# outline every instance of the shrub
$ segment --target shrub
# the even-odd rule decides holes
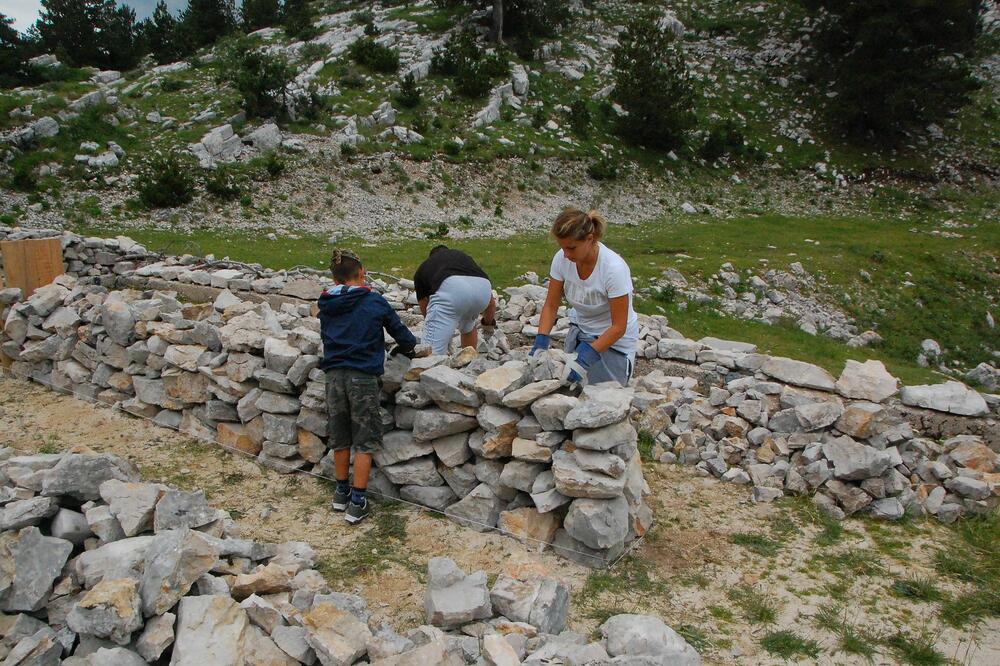
[[[358,151],[356,147],[352,144],[345,143],[340,145],[340,155],[343,157],[351,157],[356,155]]]
[[[400,85],[400,89],[399,93],[396,97],[396,101],[404,108],[414,108],[420,105],[422,94],[422,90],[416,86],[416,82],[412,73],[405,76]]]
[[[552,37],[557,35],[559,29],[568,23],[572,16],[570,3],[563,0],[507,0],[504,9],[504,22],[503,29],[505,34],[514,35],[526,35],[544,37]]]
[[[287,35],[303,41],[308,41],[319,34],[319,30],[314,22],[312,9],[308,0],[286,0],[284,4],[284,29]]]
[[[204,186],[206,191],[216,197],[223,200],[231,200],[241,195],[242,191],[242,184],[240,178],[233,168],[225,165],[222,165],[207,173],[204,180]]]
[[[585,100],[577,99],[572,104],[570,108],[570,125],[574,133],[581,137],[585,138],[589,136],[591,117],[590,111]]]
[[[34,165],[29,162],[19,162],[13,169],[8,181],[9,187],[14,190],[24,192],[33,192],[37,190],[38,186],[38,181],[34,171]]]
[[[709,130],[704,143],[699,149],[699,153],[707,162],[713,162],[726,155],[737,157],[753,155],[755,151],[747,145],[745,135],[741,127],[732,120],[728,119],[723,122],[714,126]]]
[[[453,140],[447,140],[443,145],[443,151],[448,155],[453,156],[457,156],[462,150],[462,146],[457,142]]]
[[[609,154],[603,154],[597,160],[589,165],[587,169],[588,175],[595,180],[613,180],[618,178],[620,174],[621,168],[620,162],[614,157]]]
[[[392,73],[398,70],[399,64],[399,55],[397,50],[378,44],[373,38],[365,37],[357,40],[349,46],[348,53],[353,61],[374,71],[382,73]]]
[[[432,69],[436,73],[452,77],[457,92],[465,97],[480,98],[489,93],[494,79],[509,76],[510,68],[508,59],[499,53],[488,54],[477,44],[475,34],[470,31],[465,31],[450,38],[443,48],[435,51],[432,60]]]
[[[694,88],[688,73],[682,50],[671,32],[661,29],[654,14],[642,13],[629,23],[614,52],[613,67],[616,84],[614,98],[628,113],[617,121],[621,135],[633,143],[659,149],[670,149],[682,144],[685,131],[694,124]]]
[[[192,174],[193,165],[184,162],[177,153],[166,153],[154,157],[145,169],[140,172],[137,178],[136,185],[141,203],[148,208],[162,208],[179,206],[192,201],[195,191],[195,180]]]
[[[836,96],[824,104],[832,120],[856,137],[874,135],[886,138],[897,138],[907,127],[921,127],[964,106],[978,85],[973,78],[969,59],[981,30],[979,0],[948,0],[937,2],[922,0],[802,0],[803,4],[818,12],[819,22],[812,42],[816,59],[813,73],[816,79],[826,81]]]
[[[286,167],[286,163],[280,156],[273,152],[267,155],[263,162],[263,167],[264,171],[270,179],[275,179],[284,173]]]
[[[295,70],[283,57],[266,53],[253,47],[246,39],[240,39],[229,49],[227,66],[223,68],[222,77],[234,86],[241,96],[248,117],[277,117],[286,113],[288,87],[294,78]]]

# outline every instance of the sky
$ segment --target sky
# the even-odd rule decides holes
[[[38,17],[40,10],[40,0],[0,0],[0,12],[14,19],[13,27],[19,31],[25,31],[33,24]],[[123,3],[135,9],[138,21],[151,16],[158,0],[129,0]],[[187,5],[187,0],[166,0],[167,6],[175,13]]]

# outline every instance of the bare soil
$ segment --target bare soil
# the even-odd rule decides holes
[[[926,638],[939,653],[959,664],[1000,664],[1000,620],[993,618],[957,630],[938,619],[936,604],[895,596],[890,588],[894,580],[920,575],[948,594],[963,592],[962,585],[935,572],[932,556],[954,536],[949,529],[932,521],[911,521],[896,525],[858,519],[844,522],[841,533],[825,543],[805,501],[756,506],[749,501],[749,489],[698,476],[691,468],[646,463],[645,469],[656,523],[632,554],[610,571],[594,572],[502,535],[475,533],[425,510],[402,506],[353,529],[328,508],[330,490],[324,481],[306,475],[284,476],[213,445],[102,406],[97,406],[9,376],[0,376],[0,445],[27,451],[59,451],[81,446],[126,457],[138,466],[144,478],[188,489],[203,489],[213,504],[228,511],[242,524],[245,537],[267,541],[305,540],[315,549],[320,567],[335,589],[363,594],[372,608],[403,629],[423,623],[423,574],[428,558],[445,554],[467,571],[483,569],[491,576],[529,566],[564,579],[574,590],[570,627],[585,634],[595,631],[603,617],[618,612],[654,612],[695,643],[707,663],[760,664],[789,663],[763,649],[760,639],[776,630],[788,630],[820,647],[816,657],[791,657],[793,663],[852,664],[867,661],[861,654],[844,652],[839,632],[817,626],[817,612],[833,610],[843,625],[865,636],[876,651],[872,664],[918,663],[893,651],[878,639],[897,633]],[[732,598],[734,590],[770,602],[777,613],[773,621],[751,622],[744,607]],[[733,542],[734,535],[756,535],[770,540],[778,550],[766,556]],[[383,538],[390,517],[405,529],[405,539]],[[358,575],[344,576],[344,564],[353,566]]]

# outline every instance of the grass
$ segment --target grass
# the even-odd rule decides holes
[[[951,539],[935,554],[934,563],[939,574],[954,579],[963,585],[963,591],[942,601],[940,611],[941,620],[952,626],[961,627],[975,623],[987,617],[1000,617],[1000,516],[995,513],[984,516],[968,518],[951,526]]]
[[[884,572],[885,568],[876,555],[862,550],[852,549],[844,552],[823,558],[831,572],[853,577],[862,576],[874,576]]]
[[[762,535],[749,533],[737,533],[730,536],[730,542],[744,547],[756,554],[766,557],[773,557],[777,555],[783,545],[779,542]]]
[[[326,558],[317,563],[317,569],[331,585],[342,584],[362,576],[379,574],[395,564],[416,571],[417,565],[410,561],[409,555],[401,547],[406,536],[407,517],[401,510],[401,504],[389,502],[379,504],[370,517],[368,526],[359,536],[357,540],[336,557]]]
[[[787,660],[796,657],[806,657],[817,658],[821,651],[819,644],[813,640],[803,638],[789,630],[780,630],[766,634],[760,641],[762,647],[769,653]]]
[[[745,619],[752,624],[767,625],[774,624],[777,619],[778,609],[777,602],[769,595],[753,587],[746,585],[742,585],[731,589],[727,594],[728,598],[737,605]]]
[[[931,602],[940,601],[943,597],[942,592],[937,588],[932,579],[917,575],[911,575],[904,578],[897,578],[892,584],[890,588],[893,593],[898,596],[916,601]]]
[[[935,639],[927,633],[916,635],[900,631],[889,636],[884,643],[890,651],[900,662],[914,666],[943,666],[949,663],[948,659],[935,648]]]
[[[596,571],[590,574],[577,598],[584,600],[587,616],[601,623],[616,614],[633,612],[637,609],[647,608],[654,599],[667,597],[669,590],[666,583],[656,577],[652,563],[632,555],[623,559],[613,569]]]

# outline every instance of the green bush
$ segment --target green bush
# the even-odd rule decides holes
[[[422,91],[416,84],[414,76],[411,72],[405,76],[400,85],[400,89],[399,93],[396,97],[396,101],[404,108],[414,108],[420,105],[422,95]]]
[[[34,171],[34,165],[30,162],[19,162],[13,169],[8,179],[8,184],[11,189],[22,192],[33,192],[37,190],[38,186],[38,181]]]
[[[397,71],[399,66],[399,55],[397,50],[382,45],[369,37],[360,38],[350,45],[348,53],[353,61],[374,71],[382,73],[392,73]]]
[[[286,115],[287,90],[295,75],[295,69],[283,57],[266,53],[254,47],[250,41],[244,38],[236,41],[228,51],[226,66],[222,70],[222,78],[234,86],[241,96],[248,117],[277,117]]]
[[[619,177],[621,170],[621,164],[616,158],[608,154],[603,154],[597,160],[590,164],[587,168],[588,175],[595,180],[614,180]]]
[[[225,165],[220,165],[215,169],[208,172],[204,180],[204,186],[206,191],[216,197],[223,200],[231,200],[241,195],[242,191],[242,184],[238,174],[233,168]]]
[[[148,208],[163,208],[180,206],[192,201],[195,191],[195,180],[192,174],[193,165],[183,160],[175,153],[166,153],[154,157],[138,175],[135,183],[141,203]]]
[[[471,98],[481,98],[489,93],[495,79],[510,76],[510,65],[508,59],[500,53],[487,53],[477,44],[475,32],[465,31],[450,38],[443,48],[435,51],[432,60],[432,70],[436,73],[452,77],[456,91],[461,95]]]
[[[814,78],[827,83],[836,95],[823,103],[831,119],[853,136],[863,138],[873,135],[889,139],[900,137],[907,128],[920,127],[952,113],[969,102],[971,93],[979,86],[972,76],[971,56],[982,28],[979,18],[981,0],[944,0],[937,2],[922,0],[801,0],[804,5],[816,11],[819,23],[811,41],[815,57]]]
[[[699,149],[699,155],[709,162],[714,162],[724,156],[729,155],[735,157],[750,157],[755,155],[756,151],[751,147],[747,145],[746,137],[741,127],[730,118],[721,123],[714,125],[709,131],[703,144]]]
[[[570,108],[570,124],[571,128],[576,135],[583,138],[588,137],[590,132],[591,118],[591,114],[588,106],[585,100],[581,99],[577,99],[572,104]]]
[[[448,155],[452,156],[456,156],[461,153],[462,147],[459,143],[453,140],[447,140],[443,145],[443,151]]]
[[[286,163],[279,155],[274,152],[270,152],[263,161],[263,170],[270,179],[275,179],[282,175],[286,169]]]
[[[658,149],[668,150],[683,144],[684,132],[694,125],[694,87],[688,73],[682,49],[670,32],[660,28],[656,16],[649,13],[642,13],[632,20],[620,37],[613,56],[613,67],[616,85],[613,98],[629,113],[618,120],[619,133],[632,143]]]

